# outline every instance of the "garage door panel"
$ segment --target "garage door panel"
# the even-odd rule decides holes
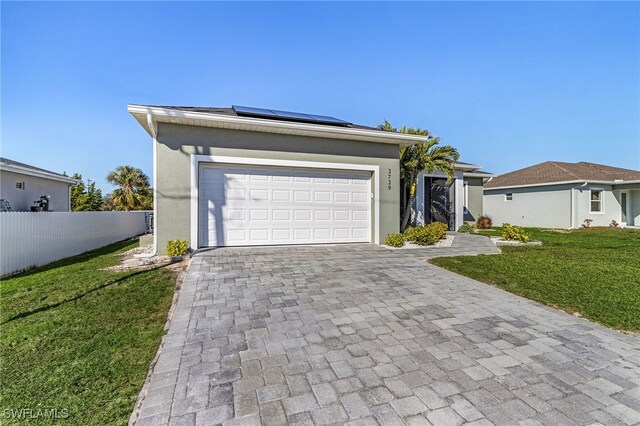
[[[269,210],[267,209],[252,209],[250,212],[250,219],[253,221],[258,221],[269,220]]]
[[[293,230],[294,234],[294,241],[301,242],[310,242],[311,240],[311,229],[307,228],[303,229],[295,229]]]
[[[337,192],[337,191],[333,193],[334,197],[334,202],[337,203],[349,203],[350,201],[350,196],[349,192],[342,192],[344,191]]]
[[[314,201],[317,202],[331,202],[331,191],[329,190],[324,190],[322,191],[314,191]]]
[[[327,221],[331,220],[331,210],[315,210],[314,213],[314,220],[317,221]]]
[[[357,221],[367,221],[368,219],[368,212],[366,211],[360,211],[356,210],[352,212],[352,220]]]
[[[255,166],[206,166],[200,168],[199,207],[199,246],[237,245],[300,244],[319,242],[369,242],[371,233],[370,218],[370,173],[364,172],[314,170],[289,168],[271,168]]]

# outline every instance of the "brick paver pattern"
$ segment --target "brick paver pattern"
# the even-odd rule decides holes
[[[493,253],[496,249],[482,237],[458,236],[453,246],[447,249],[393,250],[367,244],[256,248],[223,248],[196,255],[192,260],[168,333],[164,338],[138,420],[138,425],[295,424],[569,425],[631,425],[640,423],[640,340],[637,336],[625,335],[427,264],[427,257],[445,254]]]

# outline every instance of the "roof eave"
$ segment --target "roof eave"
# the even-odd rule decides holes
[[[640,180],[632,180],[626,181],[622,180],[614,181],[609,181],[587,180],[582,179],[582,180],[561,181],[540,183],[533,184],[519,185],[514,185],[491,187],[485,187],[484,190],[499,190],[504,189],[525,188],[529,187],[552,186],[566,184],[589,184],[612,185],[616,185],[633,184],[640,183]]]
[[[130,104],[127,109],[149,134],[154,136],[148,124],[147,116],[151,115],[155,122],[209,127],[271,133],[351,140],[380,143],[393,144],[403,147],[425,141],[425,137],[405,134],[363,129],[350,128],[303,123],[278,121],[256,118],[251,118],[171,109],[158,107]]]
[[[464,172],[463,170],[463,176],[466,177],[480,177],[487,178],[496,177],[497,175],[492,173],[486,172],[473,171],[469,172]]]
[[[75,185],[79,182],[77,180],[53,173],[37,170],[32,169],[11,164],[0,164],[0,170],[1,170],[13,173],[17,173],[26,175],[36,177],[52,180],[63,182],[71,185]]]
[[[469,172],[478,170],[482,168],[482,166],[480,165],[473,164],[455,163],[454,166],[456,170],[465,171],[469,171]]]

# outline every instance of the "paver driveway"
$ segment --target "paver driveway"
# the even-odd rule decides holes
[[[357,245],[219,249],[194,257],[140,413],[138,424],[281,424],[285,423],[324,424],[397,424],[406,423],[446,425],[581,424],[627,425],[640,423],[640,339],[624,335],[425,263],[429,249],[393,251],[372,245]]]

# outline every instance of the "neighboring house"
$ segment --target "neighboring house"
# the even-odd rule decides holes
[[[13,211],[31,211],[31,207],[35,205],[34,202],[40,200],[40,196],[49,196],[49,211],[70,211],[70,188],[75,185],[77,181],[61,174],[53,172],[26,164],[0,157],[0,199],[8,200]]]
[[[389,234],[399,231],[399,147],[423,141],[425,137],[384,131],[375,128],[357,125],[330,117],[242,107],[224,108],[208,108],[129,105],[128,110],[154,139],[154,156],[155,244],[158,251],[164,253],[167,240],[179,239],[188,240],[191,248],[230,246],[357,242],[379,243]]]
[[[510,223],[514,225],[559,228],[574,228],[582,226],[587,218],[591,220],[591,226],[608,226],[614,220],[623,226],[640,226],[640,171],[632,170],[585,162],[572,163],[549,161],[499,176],[484,184],[484,210],[493,220],[494,224]]]
[[[416,191],[416,211],[415,224],[423,224],[437,221],[447,223],[451,230],[457,230],[464,222],[476,220],[483,212],[483,183],[496,175],[486,172],[480,171],[481,166],[469,163],[457,162],[455,166],[455,178],[449,183],[445,174],[441,172],[431,173],[422,172],[419,176]]]

